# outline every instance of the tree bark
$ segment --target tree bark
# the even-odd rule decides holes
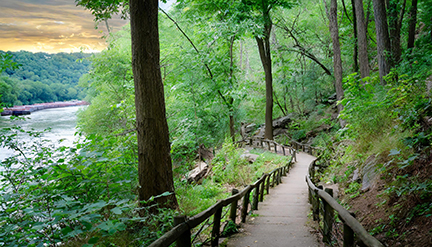
[[[351,0],[351,2],[353,10],[353,22],[354,40],[355,40],[353,50],[353,56],[354,72],[358,72],[359,68],[358,60],[359,54],[358,36],[358,32],[356,12],[356,7],[354,1],[356,0]],[[344,8],[346,11],[345,5]],[[348,14],[347,15],[348,17]]]
[[[384,78],[390,71],[391,65],[390,61],[390,57],[387,53],[391,52],[389,35],[385,5],[384,0],[373,0],[373,4],[375,23],[376,28],[377,44],[377,50],[379,73],[381,84],[385,84]]]
[[[229,112],[229,121],[230,135],[232,139],[232,142],[235,143],[235,131],[234,124],[235,126],[234,117],[234,110],[235,110],[233,106],[234,100],[231,96],[228,96],[228,101],[229,105],[227,105]],[[229,81],[232,87],[234,88],[233,82],[234,78],[234,57],[233,50],[235,38],[237,36],[233,35],[230,39],[230,44],[229,48],[230,60]]]
[[[265,74],[266,94],[266,100],[265,123],[265,132],[264,136],[266,139],[273,140],[272,114],[273,110],[273,97],[272,76],[271,59],[270,50],[269,37],[260,38],[256,37],[257,45],[258,43],[259,52],[261,60],[264,70]]]
[[[270,47],[270,35],[272,27],[272,23],[270,18],[267,0],[262,0],[262,12],[265,24],[264,25],[264,36],[262,37],[255,36],[257,43],[261,61],[262,63],[265,74],[266,94],[266,100],[265,123],[265,129],[264,138],[271,140],[273,140],[273,128],[272,124],[273,102],[272,72],[271,56]]]
[[[160,68],[160,54],[158,24],[158,0],[148,0],[144,1],[136,0],[130,0],[130,15],[132,46],[132,66],[134,78],[135,92],[136,118],[138,146],[138,162],[139,184],[138,194],[141,206],[145,205],[141,202],[166,192],[173,192],[170,196],[161,197],[154,200],[161,207],[169,207],[173,208],[177,207],[177,201],[174,193],[174,187],[170,154],[170,148],[168,127],[166,119],[166,112],[164,98],[164,92]]]
[[[342,99],[344,94],[342,86],[342,65],[340,45],[339,38],[337,18],[337,0],[331,0],[329,15],[329,28],[332,40],[334,57],[333,59],[334,63],[334,68],[335,86],[337,98],[338,101]],[[343,110],[343,105],[337,103],[338,114]],[[341,120],[341,124],[343,127],[343,123]]]
[[[354,0],[356,20],[357,24],[357,34],[358,40],[357,38],[359,53],[360,72],[361,78],[368,77],[370,74],[367,45],[368,45],[367,38],[367,31],[364,13],[363,2],[362,0]]]
[[[414,48],[415,36],[415,32],[417,20],[417,5],[418,1],[416,0],[412,0],[412,5],[410,11],[410,17],[409,24],[408,37],[407,48],[409,49]]]
[[[391,50],[391,66],[399,62],[401,57],[401,41],[400,43],[401,35],[401,31],[402,21],[404,16],[405,10],[406,0],[402,0],[404,1],[401,8],[399,10],[399,0],[388,0],[387,7],[388,5],[388,14],[389,30]]]

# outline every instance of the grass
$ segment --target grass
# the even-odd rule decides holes
[[[287,164],[289,157],[279,155],[258,149],[251,150],[250,153],[258,155],[258,157],[254,163],[249,163],[246,159],[240,156],[246,151],[244,149],[240,149],[228,141],[226,141],[213,160],[211,165],[212,169],[211,175],[203,180],[202,184],[188,184],[185,180],[176,179],[175,184],[176,192],[181,212],[191,216],[203,211],[208,208],[219,200],[227,198],[230,194],[232,188],[236,188],[240,190],[245,186],[251,184],[261,177],[263,173],[269,172],[276,168]]]

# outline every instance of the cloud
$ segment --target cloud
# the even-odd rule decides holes
[[[84,48],[88,51],[99,51],[105,48],[106,44],[101,38],[106,32],[106,28],[104,23],[100,25],[98,29],[94,29],[96,25],[90,12],[80,7],[75,6],[74,1],[70,0],[0,0],[0,50],[10,50],[15,51],[19,50],[40,51],[51,53],[80,51]],[[117,16],[109,21],[110,28],[115,31],[119,29],[128,22]]]

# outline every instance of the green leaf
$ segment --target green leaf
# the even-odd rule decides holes
[[[72,229],[69,227],[65,227],[67,228],[64,228],[60,231],[65,235],[66,235],[71,232],[72,232]]]
[[[97,243],[99,239],[99,237],[95,237],[91,238],[88,242],[89,244],[93,244],[92,245]]]
[[[390,152],[388,156],[391,156],[400,154],[400,150],[395,149],[391,149],[393,150],[390,150]]]
[[[118,215],[122,213],[122,210],[120,208],[116,207],[112,209],[111,208],[111,212],[113,212],[113,213]]]

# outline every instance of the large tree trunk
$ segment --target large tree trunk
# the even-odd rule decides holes
[[[417,5],[418,1],[416,0],[412,0],[412,5],[410,11],[410,16],[408,34],[408,38],[407,47],[408,49],[413,48],[414,48],[415,37],[415,33],[417,20]]]
[[[272,70],[270,46],[270,36],[272,25],[268,11],[264,8],[268,6],[265,4],[266,0],[263,0],[263,16],[265,21],[264,30],[264,37],[255,36],[259,51],[260,57],[263,67],[265,73],[266,95],[266,100],[265,123],[265,132],[264,136],[266,139],[273,140],[273,128],[272,124],[273,102],[273,98],[272,75]]]
[[[337,99],[338,101],[342,99],[344,94],[342,86],[342,65],[340,45],[339,38],[337,18],[337,0],[331,0],[329,15],[329,28],[332,40],[334,57],[333,59],[334,63],[334,70],[335,84]],[[343,109],[343,105],[337,103],[338,113],[340,113]],[[341,125],[344,126],[343,121],[341,121]]]
[[[402,21],[404,16],[405,10],[406,0],[402,0],[404,1],[400,9],[399,6],[399,0],[388,0],[388,12],[389,30],[391,49],[392,58],[392,62],[391,66],[393,66],[400,61],[401,55],[401,33]]]
[[[138,191],[140,202],[150,199],[152,196],[156,196],[166,192],[174,192],[174,187],[173,180],[168,127],[166,119],[166,115],[163,86],[160,68],[160,55],[158,25],[158,0],[130,0],[130,16],[132,43],[132,64],[135,87],[136,120],[138,144],[138,163],[139,183],[140,187]],[[177,201],[175,195],[171,194],[170,196],[161,197],[154,200],[161,207],[169,207],[173,208],[177,207]]]
[[[359,55],[360,71],[361,78],[368,77],[370,74],[367,45],[368,45],[367,38],[367,31],[364,13],[363,2],[362,0],[354,0],[356,20],[357,24],[357,31]]]
[[[377,50],[379,73],[381,84],[385,84],[384,78],[390,71],[390,57],[387,53],[391,52],[390,45],[389,33],[388,29],[387,18],[384,0],[373,0],[373,4],[375,23],[376,28],[377,44]]]

